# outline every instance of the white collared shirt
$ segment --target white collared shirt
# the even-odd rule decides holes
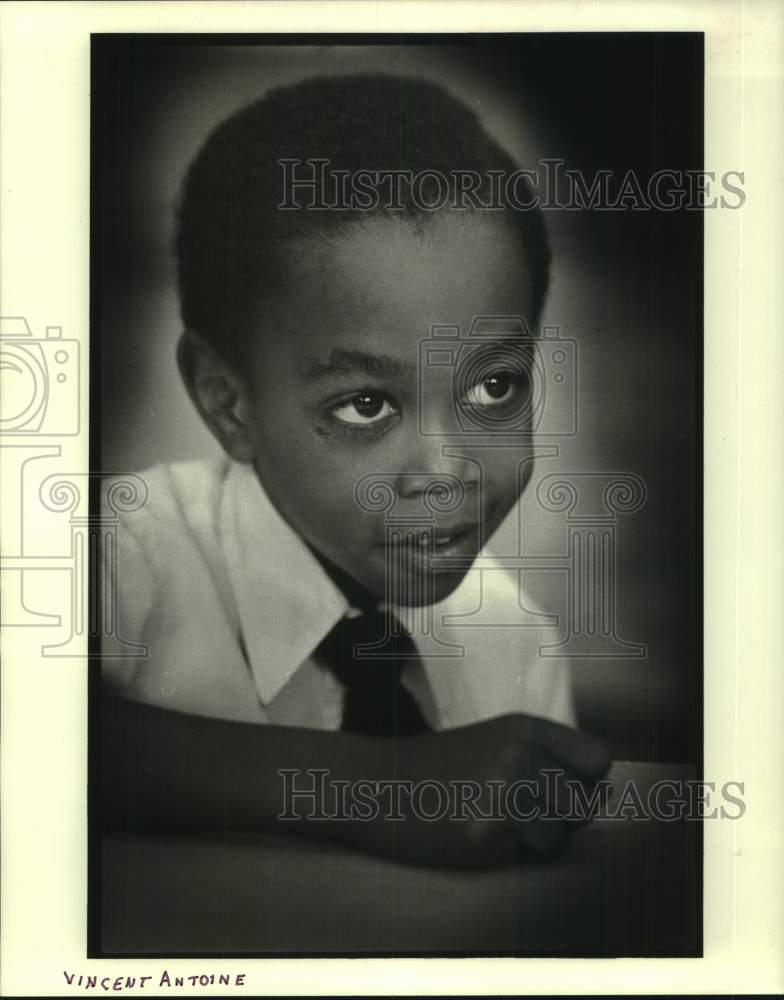
[[[123,696],[164,708],[234,721],[339,729],[342,716],[343,686],[314,654],[321,641],[350,609],[348,602],[301,539],[275,509],[250,466],[219,459],[155,467],[141,474],[149,494],[142,509],[123,515],[118,529],[116,634],[104,642],[104,683]],[[521,593],[518,576],[484,559],[481,568],[474,567],[451,596],[427,609],[399,609],[399,616],[417,644],[422,664],[410,662],[402,678],[435,729],[449,728],[512,712],[523,712],[575,725],[569,672],[564,660],[539,657],[539,646],[556,641],[550,627],[531,624],[530,601]],[[146,648],[130,655],[129,643]]]

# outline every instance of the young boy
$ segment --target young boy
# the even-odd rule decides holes
[[[541,213],[497,203],[500,179],[518,169],[468,109],[435,84],[369,74],[316,79],[271,92],[220,125],[205,143],[187,175],[178,217],[177,250],[184,333],[179,344],[179,364],[192,401],[226,453],[226,459],[156,468],[145,473],[148,502],[121,524],[118,579],[120,631],[149,650],[146,658],[106,662],[103,738],[104,807],[107,825],[291,829],[419,863],[486,865],[562,848],[572,822],[494,812],[487,789],[524,781],[529,805],[540,801],[542,770],[556,769],[589,787],[605,773],[609,760],[598,740],[576,731],[566,664],[538,658],[541,630],[523,626],[518,582],[482,552],[516,502],[530,475],[530,343],[517,329],[536,330],[547,287],[549,256]],[[471,781],[481,790],[462,820],[445,815],[431,821],[401,800],[402,820],[390,821],[388,801],[369,818],[339,823],[338,783],[378,790],[388,780],[456,786]],[[422,351],[435,328],[455,327],[452,343],[463,345],[478,317],[495,317],[458,365],[435,362]],[[283,793],[306,786],[311,769],[328,772],[328,782],[311,782],[314,817],[300,823],[278,818],[292,810]]]

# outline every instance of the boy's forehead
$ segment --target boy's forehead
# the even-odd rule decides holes
[[[443,211],[425,221],[378,217],[345,226],[339,233],[300,238],[290,246],[286,277],[266,312],[273,338],[265,338],[264,350],[326,361],[337,347],[366,348],[406,358],[435,325],[456,325],[467,330],[477,315],[527,315],[532,301],[532,283],[519,233],[501,217],[487,213]]]
[[[468,277],[475,295],[493,294],[511,273],[519,283],[529,278],[519,233],[500,215],[487,212],[443,210],[429,217],[371,216],[360,222],[351,223],[335,235],[314,236],[299,241],[297,259],[310,279],[308,285],[319,294],[323,292],[324,279],[329,278],[338,294],[353,289],[366,293],[371,286],[381,294],[397,287],[404,287],[409,293],[434,294],[465,289]]]

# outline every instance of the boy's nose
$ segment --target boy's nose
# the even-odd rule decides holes
[[[459,449],[445,444],[442,438],[418,434],[415,446],[411,451],[407,467],[400,470],[397,477],[397,492],[400,499],[410,500],[417,499],[431,494],[433,490],[441,489],[447,491],[457,489],[461,492],[467,492],[478,485],[480,477],[478,466],[460,453]]]

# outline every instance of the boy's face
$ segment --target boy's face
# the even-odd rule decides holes
[[[288,279],[273,302],[254,316],[250,365],[243,375],[249,397],[249,451],[264,488],[286,520],[322,558],[374,595],[401,604],[427,604],[444,598],[459,584],[481,546],[492,535],[519,496],[529,431],[519,415],[530,397],[524,352],[497,338],[486,338],[461,375],[458,364],[423,363],[421,344],[432,341],[431,325],[459,326],[463,343],[476,316],[529,316],[532,302],[530,274],[518,236],[498,215],[444,212],[420,225],[404,220],[376,218],[328,239],[306,239],[295,245]],[[466,433],[459,414],[461,407],[471,427],[503,428],[503,435]],[[450,498],[439,492],[438,481],[456,490]],[[373,476],[384,485],[374,491]]]

